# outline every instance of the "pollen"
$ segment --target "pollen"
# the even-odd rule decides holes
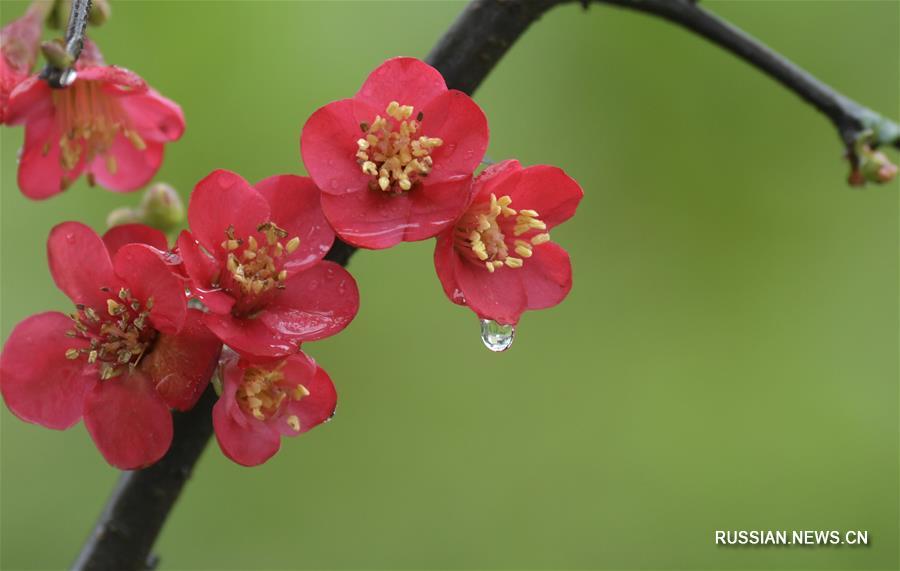
[[[533,256],[535,247],[550,240],[546,225],[540,218],[537,211],[529,209],[517,210],[512,207],[512,198],[507,195],[499,197],[491,193],[490,200],[475,205],[461,218],[456,227],[454,245],[459,253],[483,266],[488,272],[493,273],[501,268],[517,269],[523,267],[527,259]]]
[[[283,404],[292,401],[298,401],[310,393],[301,384],[294,389],[285,386],[284,374],[281,370],[282,363],[272,369],[268,369],[261,367],[251,367],[245,371],[236,395],[237,401],[241,409],[246,413],[261,421],[265,421],[273,417],[280,411]],[[291,414],[286,420],[288,424],[296,431],[300,430],[299,418]]]
[[[89,340],[88,346],[80,348],[70,348],[65,351],[65,358],[72,360],[84,358],[89,365],[98,365],[98,373],[101,380],[106,380],[119,376],[128,369],[136,366],[155,340],[156,332],[147,322],[153,303],[150,297],[144,303],[134,298],[128,289],[122,288],[106,301],[106,312],[100,313],[90,306],[76,305],[76,312],[70,315],[73,322],[73,329],[66,332],[67,337]],[[111,293],[104,288],[104,293]]]
[[[97,156],[104,156],[104,163],[110,174],[115,174],[118,170],[116,159],[109,152],[119,133],[136,149],[141,152],[147,148],[146,143],[134,128],[126,112],[115,98],[104,91],[102,84],[96,81],[77,81],[68,88],[53,90],[52,97],[56,118],[61,134],[59,141],[61,166],[67,171],[75,169],[80,162],[89,163]]]
[[[411,190],[416,183],[428,176],[433,167],[432,151],[443,144],[443,139],[419,135],[423,115],[420,111],[413,119],[414,107],[400,104],[393,100],[386,108],[386,118],[378,114],[372,123],[362,123],[360,127],[364,136],[357,140],[357,148],[356,159],[363,173],[371,177],[370,187],[386,192],[397,193]]]
[[[229,273],[229,279],[244,295],[259,295],[274,288],[283,289],[288,276],[287,270],[281,269],[283,257],[296,251],[300,243],[299,236],[288,239],[288,232],[271,222],[266,222],[257,227],[258,236],[248,236],[246,240],[236,237],[233,225],[227,229],[225,238],[220,245],[227,253],[226,267]]]

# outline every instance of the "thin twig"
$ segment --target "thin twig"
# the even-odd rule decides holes
[[[82,51],[91,8],[91,0],[73,0],[67,26],[64,49],[71,63],[68,67],[58,67],[48,63],[41,75],[51,87],[58,88],[65,87],[73,82],[75,77],[72,67],[80,56]]]
[[[124,473],[97,524],[73,567],[77,570],[115,569],[124,571],[144,569],[156,563],[147,561],[150,551],[162,526],[212,433],[211,411],[215,398],[211,388],[192,411],[176,414],[174,443],[166,456],[155,465],[142,471]],[[675,22],[731,51],[776,79],[828,116],[835,123],[844,142],[855,140],[866,128],[878,133],[878,143],[900,146],[897,125],[840,94],[746,34],[686,0],[593,0],[648,12]],[[528,27],[553,6],[573,0],[474,0],[465,9],[425,59],[440,71],[450,87],[472,94],[508,50]],[[348,263],[356,248],[338,240],[326,257],[343,265]],[[580,0],[585,5],[592,0]]]
[[[868,129],[874,134],[873,146],[888,145],[900,148],[900,128],[897,124],[840,93],[745,32],[688,0],[592,0],[598,2],[641,11],[667,19],[703,37],[738,56],[776,80],[827,116],[834,124],[842,141],[852,152],[852,147]]]

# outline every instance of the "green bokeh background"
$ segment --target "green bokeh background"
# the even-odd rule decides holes
[[[350,266],[364,296],[359,316],[343,335],[305,347],[331,373],[341,396],[335,421],[293,441],[265,466],[246,470],[226,460],[212,443],[158,542],[162,569],[480,568],[897,569],[898,560],[898,184],[850,190],[834,128],[799,99],[733,56],[662,20],[604,6],[567,5],[550,12],[517,43],[476,94],[492,126],[489,157],[559,165],[582,183],[586,195],[576,218],[553,234],[574,259],[575,288],[561,307],[524,316],[513,349],[497,356],[481,347],[475,315],[446,301],[433,271],[431,241],[357,255]],[[182,141],[170,146],[158,179],[173,183],[184,196],[212,168],[229,168],[254,181],[276,173],[304,173],[297,144],[302,123],[319,105],[353,94],[369,70],[391,55],[424,55],[463,7],[462,2],[209,2],[115,1],[112,21],[94,34],[109,61],[130,67],[183,106],[189,127]],[[62,434],[20,422],[2,409],[1,568],[62,568],[72,561],[118,475],[95,450],[82,425]],[[892,1],[708,2],[703,4],[762,39],[851,97],[898,118],[900,4]],[[29,313],[69,307],[50,280],[43,248],[51,226],[75,218],[102,229],[107,211],[139,200],[78,184],[63,195],[42,203],[26,201],[17,191],[14,170],[22,129],[1,129],[2,337]],[[869,547],[716,547],[715,529],[868,529]],[[25,3],[2,0],[0,20],[9,21]]]

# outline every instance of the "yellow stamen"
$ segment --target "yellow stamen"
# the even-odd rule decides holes
[[[443,144],[442,139],[424,136],[415,137],[420,127],[421,113],[417,119],[411,119],[415,109],[408,105],[400,105],[397,101],[393,101],[386,107],[386,114],[394,123],[379,115],[370,125],[364,123],[360,125],[366,137],[358,139],[356,157],[363,173],[372,177],[372,186],[386,192],[403,192],[411,190],[416,182],[430,173],[433,166],[432,151]]]

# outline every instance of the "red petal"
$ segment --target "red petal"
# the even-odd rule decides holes
[[[181,231],[176,243],[179,254],[183,262],[185,270],[195,286],[201,288],[210,288],[213,281],[220,271],[220,266],[214,258],[204,251],[188,231]]]
[[[490,273],[484,266],[456,257],[456,277],[466,300],[466,304],[482,318],[492,319],[500,323],[509,324],[516,324],[521,314],[527,307],[525,290],[522,283],[521,269],[501,267]]]
[[[156,391],[150,378],[138,370],[106,381],[97,382],[94,389],[87,394],[84,411],[85,425],[99,450],[111,465],[124,470],[135,470],[151,465],[161,458],[169,448],[173,434],[172,418],[169,409]]]
[[[105,83],[107,88],[119,90],[126,90],[130,92],[144,92],[147,88],[147,84],[139,75],[125,68],[114,66],[86,66],[78,69],[77,81],[99,81]]]
[[[157,330],[167,333],[177,333],[184,324],[186,309],[186,301],[182,280],[172,272],[170,268],[161,258],[164,253],[144,244],[128,244],[119,249],[114,260],[115,272],[128,286],[133,296],[145,304],[152,298],[153,306],[150,312],[150,320]]]
[[[550,242],[535,247],[533,256],[526,260],[522,268],[514,270],[522,273],[522,283],[525,289],[528,309],[540,309],[552,307],[560,303],[568,294],[572,286],[572,271],[569,257],[565,250],[557,244]]]
[[[265,422],[246,417],[238,408],[235,398],[238,383],[244,372],[233,362],[225,368],[224,383],[222,395],[214,406],[212,416],[216,438],[223,453],[234,462],[246,466],[254,466],[264,463],[280,449],[280,435]],[[239,414],[242,422],[237,421]]]
[[[183,113],[179,105],[164,97],[151,88],[146,93],[134,95],[129,94],[119,97],[118,101],[129,116],[133,127],[145,141],[168,142],[180,139],[185,129],[185,121]]]
[[[208,327],[228,346],[245,355],[259,357],[278,357],[297,352],[299,343],[321,339],[336,334],[347,326],[358,311],[359,295],[355,281],[345,269],[335,263],[324,261],[286,281],[286,287],[272,303],[253,319],[239,319],[229,315],[206,314],[205,321]]]
[[[35,200],[42,200],[62,192],[65,185],[77,179],[84,169],[84,161],[80,159],[74,170],[65,172],[61,164],[61,152],[58,142],[61,137],[54,115],[29,121],[25,129],[25,143],[19,164],[17,180],[19,188],[24,195]]]
[[[518,181],[517,174],[523,170],[521,165],[518,160],[510,159],[491,165],[486,168],[475,178],[473,195],[473,202],[489,201],[491,194],[495,194],[498,198],[504,194],[498,190],[499,185],[507,184],[511,177]]]
[[[418,111],[435,98],[447,91],[446,83],[440,73],[433,67],[417,59],[409,57],[395,57],[384,62],[369,75],[354,99],[366,102],[383,115],[386,108],[391,101],[396,101],[402,105],[411,105]]]
[[[366,188],[358,192],[340,195],[321,194],[321,202],[325,215],[337,234],[345,241],[356,246],[372,249],[382,249],[391,247],[401,242],[408,228],[412,203],[408,193],[396,195]]]
[[[46,312],[29,317],[15,327],[6,341],[0,361],[0,390],[9,409],[20,419],[54,429],[67,429],[81,419],[85,392],[98,380],[97,371],[85,368],[85,359],[72,360],[65,358],[66,351],[71,348],[80,349],[88,346],[87,339],[66,337],[65,332],[72,327],[72,320],[59,312]]]
[[[434,264],[439,280],[446,295],[452,302],[462,306],[466,304],[465,297],[456,279],[455,266],[457,262],[457,254],[454,247],[453,233],[452,229],[439,236],[436,242],[434,256]]]
[[[184,411],[188,410],[194,406],[206,388],[218,361],[221,349],[221,341],[204,326],[201,311],[190,309],[181,332],[173,335],[161,335],[157,340],[151,352],[142,359],[140,369],[151,378],[160,394],[169,407]]]
[[[52,91],[45,81],[41,80],[36,74],[18,84],[10,95],[6,118],[6,125],[16,125],[34,119],[51,116],[53,112]]]
[[[253,319],[244,319],[236,318],[229,313],[224,314],[206,313],[204,317],[204,324],[225,344],[244,355],[256,357],[279,357],[297,352],[298,348],[297,342],[293,337],[273,333],[258,317]]]
[[[226,238],[226,230],[233,225],[237,237],[245,237],[256,233],[257,226],[269,220],[270,212],[267,201],[241,177],[233,172],[222,170],[216,170],[199,182],[191,196],[188,211],[188,218],[192,234],[213,256],[222,251],[221,244]]]
[[[119,132],[106,154],[96,156],[89,167],[98,184],[109,190],[124,192],[136,191],[149,183],[160,167],[162,163],[164,152],[163,144],[155,141],[147,141],[145,150],[139,149],[127,138]],[[111,172],[108,167],[112,165],[112,160],[116,166]]]
[[[440,233],[461,217],[470,202],[471,192],[471,175],[464,178],[437,182],[431,180],[408,193],[412,204],[403,239],[405,241],[416,241],[432,237]]]
[[[313,341],[331,336],[341,331],[352,321],[359,309],[359,294],[356,282],[350,273],[338,264],[328,261],[323,261],[313,267],[285,281],[285,288],[269,307],[258,318],[276,335],[284,335],[299,341]]]
[[[279,420],[279,429],[283,435],[296,435],[307,431],[330,419],[334,414],[337,402],[337,394],[334,386],[328,374],[303,353],[288,358],[283,369],[286,379],[297,380],[297,384],[302,384],[310,393],[298,401],[290,401],[283,416]],[[285,419],[292,415],[297,416],[300,422],[300,431],[296,432],[288,425]],[[307,360],[313,363],[314,371],[311,376],[307,365],[297,362],[303,360]]]
[[[511,207],[518,209],[526,208],[537,211],[541,220],[545,222],[550,229],[564,222],[573,216],[579,203],[583,196],[583,191],[576,181],[559,168],[543,165],[538,165],[525,168],[513,187],[505,182],[497,187],[498,196],[509,194],[513,200]]]
[[[291,175],[272,176],[258,183],[254,187],[268,202],[274,223],[288,232],[288,238],[299,237],[300,244],[293,254],[287,254],[284,259],[284,268],[291,274],[306,268],[324,258],[334,241],[334,233],[326,220],[320,204],[320,192],[310,178]]]
[[[363,103],[348,99],[331,103],[315,111],[304,125],[301,136],[301,154],[307,171],[323,193],[334,194],[342,194],[360,191],[368,188],[368,184],[371,177],[362,172],[356,158],[357,142],[363,135],[359,124],[372,122],[378,112]]]
[[[481,162],[488,145],[489,135],[487,120],[481,108],[466,94],[453,90],[444,93],[429,103],[423,110],[422,133],[430,137],[437,137],[443,139],[443,144],[431,153],[435,166],[429,174],[428,181],[435,182],[458,178],[469,178]]]
[[[166,251],[168,247],[167,239],[164,233],[152,227],[142,224],[125,224],[111,228],[103,235],[102,239],[108,250],[110,256],[114,256],[119,249],[124,245],[133,243],[149,245],[160,251]]]
[[[121,281],[115,276],[107,249],[100,237],[90,228],[78,222],[65,222],[52,228],[48,241],[48,259],[51,273],[56,284],[74,303],[87,305],[105,310],[109,295],[100,289],[107,288],[113,291],[117,290]]]

